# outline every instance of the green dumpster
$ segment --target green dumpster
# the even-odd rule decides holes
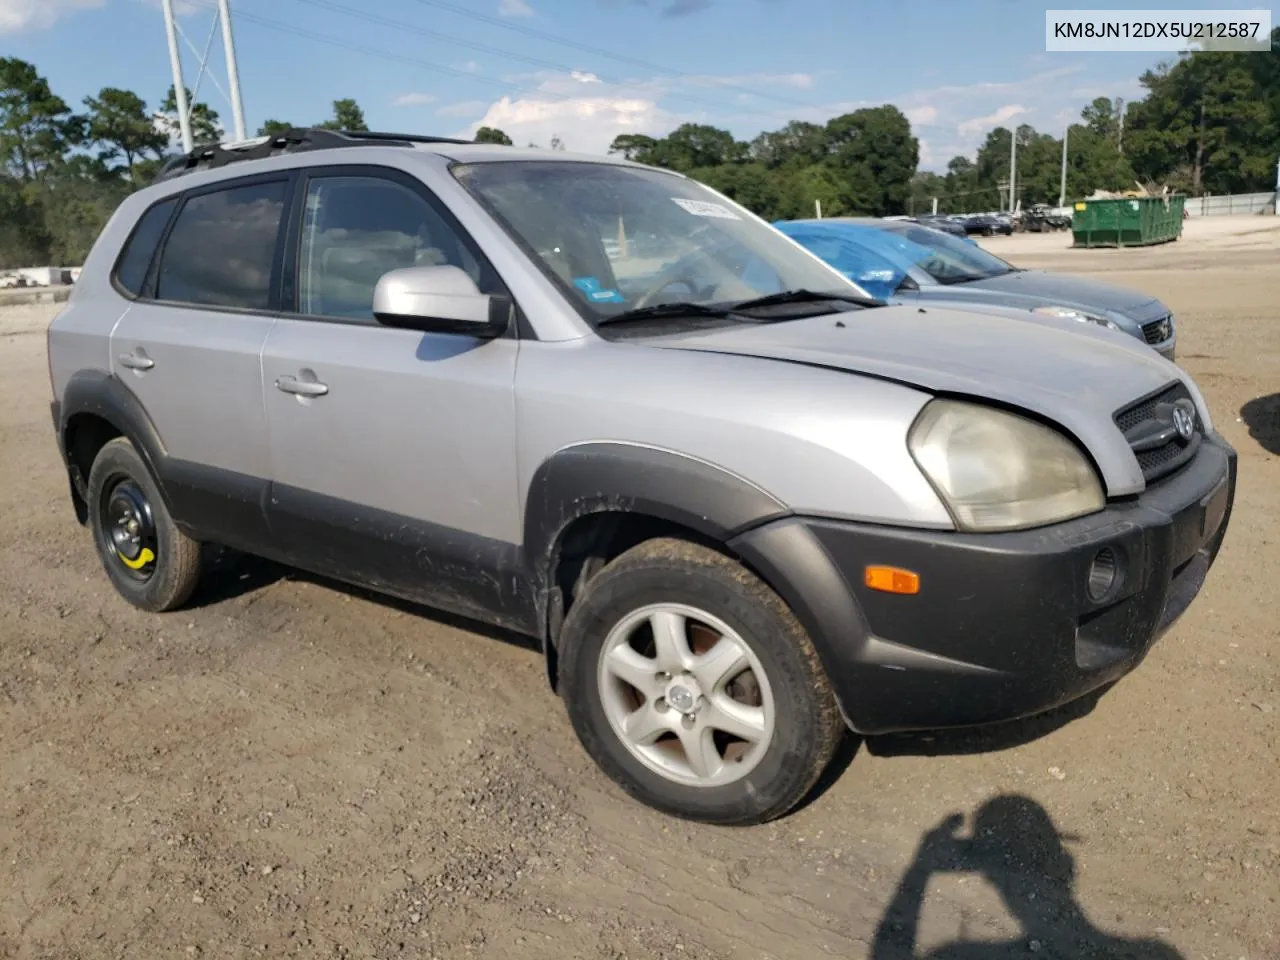
[[[1143,197],[1079,201],[1074,206],[1072,226],[1075,247],[1119,247],[1149,245],[1176,240],[1182,233],[1184,198],[1181,194],[1163,197]]]

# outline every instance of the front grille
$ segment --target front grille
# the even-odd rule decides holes
[[[1113,419],[1133,450],[1144,477],[1148,483],[1171,474],[1187,464],[1195,455],[1202,440],[1203,426],[1189,392],[1183,383],[1179,382],[1160,390],[1117,413]],[[1179,408],[1189,414],[1192,429],[1189,437],[1184,437],[1176,430],[1175,413]]]
[[[1150,345],[1160,344],[1170,339],[1173,335],[1173,319],[1171,314],[1161,319],[1142,325],[1142,332],[1145,342]]]

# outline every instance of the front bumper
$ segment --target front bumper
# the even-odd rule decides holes
[[[745,533],[731,544],[790,604],[814,638],[851,728],[865,734],[995,723],[1043,712],[1071,701],[1113,681],[1138,666],[1156,639],[1178,618],[1198,592],[1225,536],[1235,494],[1236,454],[1218,435],[1208,437],[1193,462],[1132,500],[1113,503],[1099,514],[1037,530],[987,535],[907,530],[793,517]],[[870,564],[902,567],[920,575],[920,592],[913,596],[887,594],[864,587],[864,568]],[[1115,558],[1116,583],[1096,601],[1088,591],[1091,568],[1104,548]]]

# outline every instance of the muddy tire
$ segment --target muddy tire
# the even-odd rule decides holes
[[[666,537],[642,543],[613,560],[591,580],[566,617],[559,642],[562,695],[578,738],[599,766],[628,793],[645,804],[678,817],[723,825],[754,825],[781,816],[806,797],[830,761],[844,730],[835,697],[809,637],[784,602],[765,584],[735,561],[711,549]]]

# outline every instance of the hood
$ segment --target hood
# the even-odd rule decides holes
[[[1170,312],[1159,300],[1138,291],[1090,279],[1035,270],[1025,270],[944,288],[948,291],[964,290],[974,295],[990,292],[1015,298],[1040,301],[1029,306],[1054,305],[1106,311],[1123,315],[1141,325],[1162,318]]]
[[[1180,379],[1186,380],[1180,369],[1128,335],[1073,321],[931,307],[889,306],[769,324],[736,326],[707,332],[666,336],[645,341],[649,346],[744,355],[843,370],[901,383],[933,393],[985,400],[1029,411],[1066,429],[1094,456],[1110,496],[1138,493],[1146,487],[1138,464],[1112,417],[1121,408]]]

